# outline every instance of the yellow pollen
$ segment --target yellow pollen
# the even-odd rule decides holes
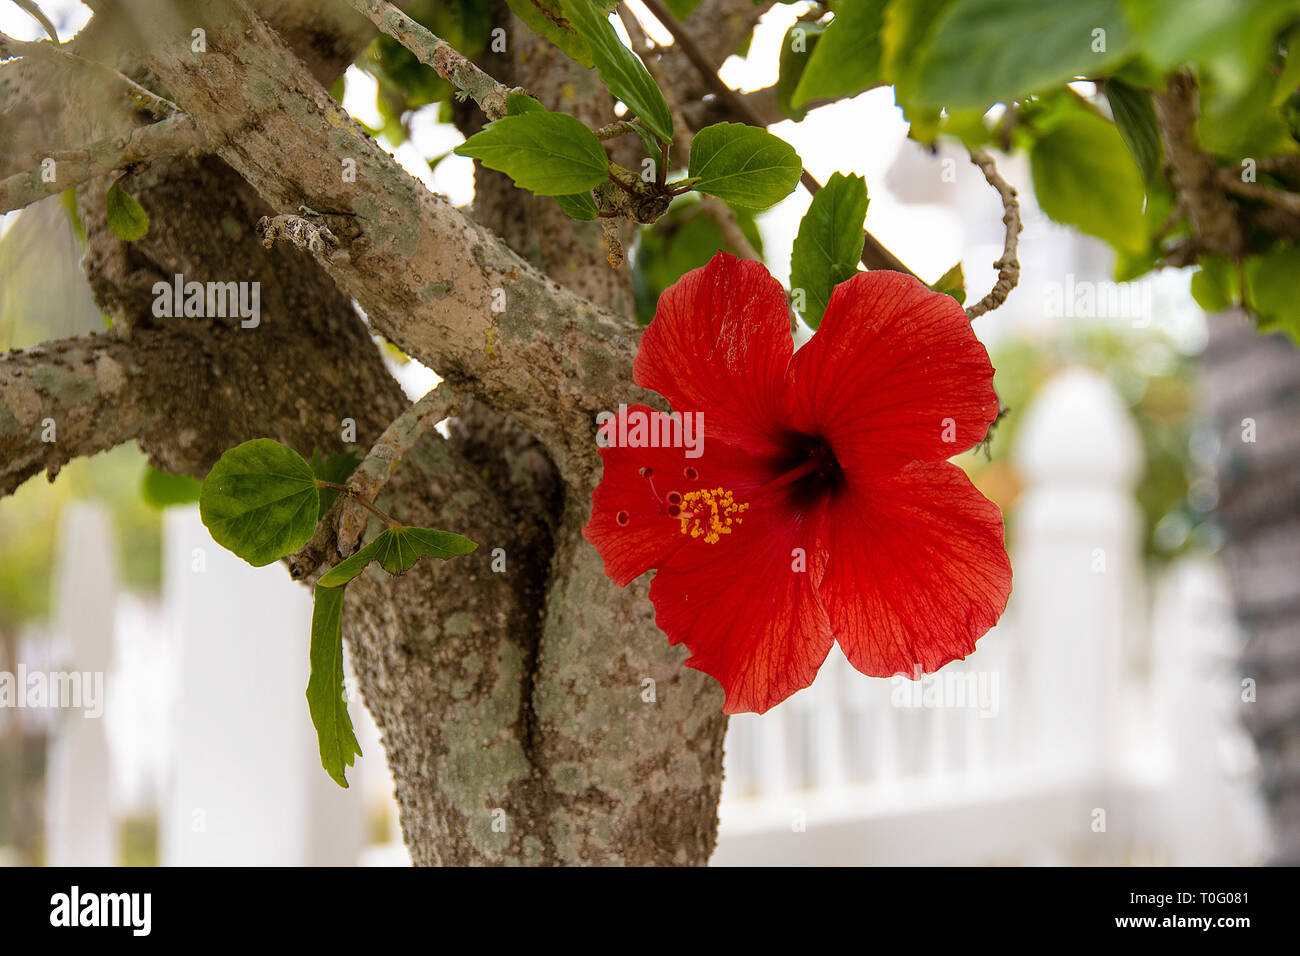
[[[731,491],[721,487],[688,492],[682,496],[680,519],[682,533],[710,544],[717,543],[723,535],[732,533],[733,525],[739,525],[744,520],[739,516],[750,507],[747,502],[736,502]]]

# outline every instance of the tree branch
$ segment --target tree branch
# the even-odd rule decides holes
[[[1008,184],[998,171],[992,156],[982,150],[971,150],[971,162],[980,168],[989,184],[997,191],[1002,201],[1004,212],[1005,237],[1003,254],[994,264],[998,271],[998,277],[991,291],[976,304],[966,309],[967,317],[972,320],[1001,306],[1018,282],[1020,267],[1017,256],[1018,238],[1022,228],[1020,211],[1016,190]]]
[[[766,123],[742,96],[722,81],[717,72],[693,37],[672,15],[660,0],[642,0],[645,6],[673,37],[676,44],[700,74],[708,86],[736,118],[748,124],[764,128]],[[916,274],[867,230],[861,261],[870,269],[888,269],[915,276]],[[801,181],[811,194],[815,195],[822,186],[805,168],[801,175]]]
[[[439,385],[415,402],[393,421],[374,444],[365,458],[349,478],[347,484],[356,501],[343,503],[338,522],[338,540],[341,553],[351,553],[359,543],[368,520],[362,511],[363,503],[373,503],[398,466],[402,458],[425,433],[440,421],[454,414],[459,406],[459,397],[444,385]]]
[[[1207,250],[1234,259],[1239,258],[1245,247],[1245,237],[1235,209],[1224,193],[1213,157],[1201,147],[1197,139],[1198,92],[1195,78],[1185,69],[1169,77],[1165,91],[1154,95],[1159,130],[1181,199],[1195,227],[1199,245]]]
[[[492,121],[506,115],[508,93],[515,92],[498,82],[461,54],[455,48],[385,0],[348,0],[354,8],[369,19],[381,32],[395,39],[423,63],[431,67],[446,81],[470,96]]]
[[[47,182],[42,166],[0,180],[0,213],[19,209],[97,176],[165,156],[178,154],[202,146],[203,139],[190,116],[181,114],[90,145],[78,150],[52,152],[49,158],[55,160],[55,175]]]
[[[0,355],[0,495],[8,495],[30,477],[45,469],[52,482],[64,463],[76,457],[93,455],[135,438],[147,424],[145,410],[133,399],[135,374],[129,346],[111,334],[104,333],[60,340]]]
[[[333,213],[329,223],[348,255],[321,261],[342,291],[360,303],[376,330],[406,352],[438,371],[452,387],[482,397],[546,443],[560,469],[590,470],[594,413],[629,400],[628,384],[637,331],[631,323],[597,309],[540,273],[497,238],[410,176],[347,114],[264,22],[239,0],[211,0],[195,18],[208,32],[208,53],[192,54],[187,36],[162,34],[138,53],[207,134],[221,156],[280,213],[292,213],[301,204]],[[280,92],[273,103],[259,93],[271,86]],[[346,233],[335,227],[336,221],[349,223]],[[148,9],[149,0],[129,0]]]
[[[1294,216],[1300,216],[1300,194],[1290,192],[1260,183],[1242,182],[1236,170],[1229,168],[1219,170],[1219,180],[1224,190],[1247,199],[1273,206]]]

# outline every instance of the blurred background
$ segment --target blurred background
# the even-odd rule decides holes
[[[1009,611],[968,660],[916,683],[858,676],[835,649],[813,686],[766,714],[731,719],[716,864],[1255,864],[1300,855],[1300,814],[1280,784],[1300,773],[1294,715],[1300,690],[1296,515],[1274,510],[1300,457],[1297,349],[1280,336],[1261,338],[1236,314],[1205,315],[1190,298],[1187,274],[1171,270],[1119,285],[1108,246],[1051,223],[1034,206],[1027,165],[1014,155],[998,162],[1024,203],[1020,285],[1002,308],[974,323],[995,365],[1004,414],[985,445],[958,460],[1006,516],[1015,583]],[[208,539],[185,483],[151,471],[133,446],[67,465],[53,484],[36,478],[0,503],[0,672],[104,671],[103,718],[52,708],[0,706],[0,862],[84,864],[407,864],[378,734],[363,708],[352,708],[363,750],[351,791],[337,790],[320,769],[304,697],[310,599],[279,564],[254,570]],[[930,151],[912,141],[887,88],[776,126],[821,182],[836,170],[865,175],[871,195],[867,227],[922,276],[938,276],[960,261],[973,296],[989,288],[1002,244],[1001,203],[962,149]],[[0,219],[0,349],[103,327],[80,270],[77,225],[57,197]],[[393,116],[373,75],[353,67],[342,94],[349,112],[381,132],[408,170],[459,204],[473,199],[472,162],[448,153],[463,138],[434,105]],[[646,318],[662,288],[723,244],[717,226],[684,199],[631,253]],[[772,85],[780,41],[802,4],[770,11],[743,57],[729,59],[722,78],[743,91]],[[744,225],[775,275],[788,285],[790,246],[810,198],[803,190]],[[393,371],[416,398],[437,379],[433,372],[393,354]],[[0,7],[0,31],[25,40],[38,37],[37,25],[8,4]],[[68,0],[42,4],[67,36],[89,13]]]

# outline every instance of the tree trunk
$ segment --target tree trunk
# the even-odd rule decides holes
[[[1211,338],[1204,357],[1204,389],[1221,446],[1218,458],[1219,502],[1216,514],[1226,536],[1223,551],[1237,613],[1247,639],[1241,655],[1242,676],[1255,684],[1243,687],[1243,720],[1254,738],[1260,759],[1260,784],[1269,806],[1274,840],[1273,863],[1300,865],[1300,573],[1300,470],[1300,351],[1283,335],[1261,336],[1240,313],[1224,313],[1210,318]]]
[[[460,531],[481,544],[476,554],[447,563],[426,561],[399,578],[360,577],[348,588],[343,629],[365,700],[377,720],[394,778],[405,840],[417,864],[703,864],[714,848],[725,722],[721,691],[655,628],[645,580],[619,590],[581,534],[598,474],[594,413],[648,397],[630,382],[636,330],[627,271],[610,269],[598,227],[570,222],[551,201],[522,194],[495,173],[480,179],[473,221],[427,193],[338,110],[325,91],[370,33],[343,4],[261,3],[274,33],[238,0],[190,4],[140,0],[95,0],[96,19],[76,42],[83,55],[104,57],[154,81],[191,116],[213,152],[156,162],[122,181],[150,214],[150,232],[139,242],[124,244],[106,228],[103,179],[81,188],[79,206],[90,242],[85,264],[97,301],[115,322],[109,335],[17,353],[0,385],[6,406],[24,413],[0,418],[5,450],[28,456],[3,478],[14,483],[73,456],[135,438],[160,467],[201,477],[225,448],[266,435],[307,453],[343,448],[346,419],[356,423],[355,447],[363,453],[404,404],[350,299],[363,306],[372,328],[436,369],[465,400],[448,441],[431,430],[420,438],[384,487],[379,506],[406,523]],[[510,38],[499,77],[595,124],[612,119],[612,103],[595,78],[530,33],[500,7]],[[200,281],[261,281],[262,324],[246,330],[235,320],[155,317],[151,288],[178,273]],[[299,205],[346,214],[342,256],[317,257],[290,247],[265,248],[252,228],[261,216],[297,212]],[[34,447],[31,423],[45,417],[112,425],[110,433],[87,425],[80,446]],[[73,143],[146,121],[105,108],[99,128],[67,134]],[[311,561],[292,572],[312,582],[324,566]],[[748,9],[735,18],[738,39],[758,15]],[[358,163],[354,184],[338,175],[344,157]],[[207,51],[191,50],[192,29],[202,26]],[[49,365],[67,368],[64,385],[50,384]],[[510,302],[504,315],[490,307],[499,292]],[[700,14],[712,16],[726,4],[708,0]]]

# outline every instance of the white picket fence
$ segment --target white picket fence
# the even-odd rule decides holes
[[[1072,370],[1048,385],[1022,423],[1018,456],[1028,487],[1012,519],[1015,586],[1009,611],[969,659],[916,686],[862,678],[834,651],[813,686],[765,715],[731,719],[716,864],[909,864],[1126,862],[1239,863],[1257,859],[1264,836],[1249,784],[1250,752],[1231,717],[1240,686],[1231,666],[1234,632],[1222,582],[1210,562],[1184,563],[1147,590],[1133,490],[1143,463],[1133,426],[1111,388],[1090,373]],[[339,791],[320,770],[304,698],[291,688],[306,688],[310,596],[280,566],[252,569],[211,542],[192,508],[171,509],[165,516],[163,615],[117,599],[107,521],[95,511],[79,507],[64,520],[55,629],[58,667],[110,671],[105,722],[61,712],[55,729],[47,805],[48,862],[103,865],[117,860],[114,819],[130,804],[157,804],[163,864],[380,864],[408,862],[396,836],[389,782],[375,731],[362,706],[352,708],[366,755],[350,773],[354,788]],[[136,768],[134,784],[121,778],[125,755]],[[114,620],[121,660],[109,662]],[[139,766],[153,767],[156,779],[141,784]]]

